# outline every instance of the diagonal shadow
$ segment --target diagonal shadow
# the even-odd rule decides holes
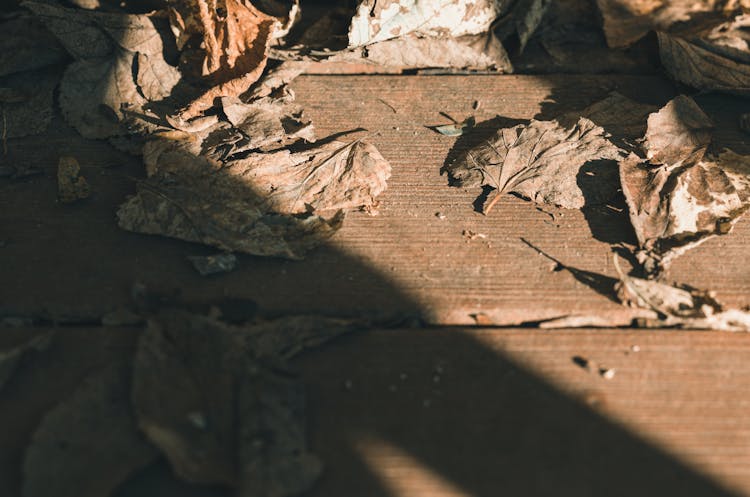
[[[417,459],[470,496],[483,497],[502,495],[560,496],[635,495],[726,496],[733,494],[597,412],[593,404],[565,393],[473,334],[443,329],[429,329],[422,332],[374,331],[350,335],[304,355],[295,364],[308,384],[312,448],[327,462],[328,471],[309,496],[394,496],[363,459],[356,443],[364,437],[383,439]],[[7,252],[12,280],[22,283],[15,291],[28,293],[33,301],[37,286],[69,284],[59,293],[62,302],[70,292],[91,297],[102,287],[117,285],[111,295],[125,303],[131,282],[137,279],[172,293],[180,300],[204,305],[207,295],[222,295],[226,286],[253,288],[249,293],[265,295],[257,304],[264,313],[327,309],[332,314],[373,315],[396,322],[420,314],[420,305],[375,269],[331,246],[322,248],[304,264],[248,257],[242,261],[247,267],[220,279],[201,280],[187,270],[181,255],[209,250],[182,242],[121,232],[113,226],[112,213],[132,184],[125,176],[103,179],[99,196],[83,208],[62,215],[57,206],[42,206],[59,224],[56,237],[41,238],[18,226],[33,220],[34,212],[25,212],[3,219],[20,241]],[[0,424],[3,428],[1,495],[18,496],[20,485],[18,470],[23,448],[45,409],[64,398],[86,372],[101,365],[103,358],[132,353],[132,334],[114,347],[105,331],[97,342],[84,334],[60,334],[60,347],[47,353],[52,364],[25,363],[0,396]],[[229,490],[192,487],[176,480],[163,460],[134,475],[115,492],[116,497],[231,496]],[[7,190],[18,203],[49,194],[53,178],[49,175],[37,185]],[[580,394],[596,403],[606,402],[606,393]],[[21,263],[31,253],[41,261],[32,267]],[[241,185],[248,197],[259,195],[245,184]],[[342,382],[350,379],[353,389],[342,392]],[[53,392],[52,400],[40,401],[43,392]],[[84,277],[91,268],[94,259],[97,273]],[[137,164],[131,164],[132,173],[138,177]],[[415,382],[399,382],[403,374]]]

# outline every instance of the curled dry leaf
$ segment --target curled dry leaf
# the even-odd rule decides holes
[[[712,132],[714,125],[710,119],[690,97],[680,95],[669,102],[657,112],[650,115],[647,121],[647,129],[644,140],[643,146],[648,162],[655,165],[663,164],[674,167],[695,162],[703,157],[711,140]]]
[[[488,32],[492,24],[501,13],[502,2],[495,0],[422,0],[415,2],[404,2],[396,0],[362,0],[357,7],[356,12],[351,21],[349,33],[349,47],[363,46],[403,36],[412,33],[427,37],[457,37],[465,35],[475,35]]]
[[[331,32],[336,32],[349,17],[335,10],[310,28],[302,37],[300,41],[309,47],[326,49],[317,51],[313,57],[335,62],[362,62],[404,68],[435,68],[444,67],[511,72],[512,68],[506,52],[492,29],[493,22],[502,12],[505,2],[497,0],[421,0],[417,2],[410,2],[362,0],[357,7],[348,28],[348,50],[332,41]]]
[[[321,470],[321,463],[306,447],[303,386],[285,370],[281,356],[337,335],[352,328],[337,321],[315,318],[306,323],[287,318],[257,326],[234,327],[209,318],[178,311],[166,311],[153,320],[139,342],[134,371],[133,398],[140,427],[164,453],[178,474],[189,481],[226,484],[238,487],[238,495],[283,497],[304,491],[314,482]]]
[[[724,91],[744,95],[750,94],[750,37],[747,33],[750,29],[750,14],[743,14],[723,23],[713,25],[710,29],[701,29],[694,31],[686,29],[674,32],[658,32],[658,38],[661,61],[668,73],[677,81],[699,89]]]
[[[55,4],[28,1],[23,4],[35,14],[77,60],[67,68],[60,85],[60,106],[66,119],[86,138],[106,138],[136,132],[151,132],[158,128],[155,123],[159,120],[153,115],[145,119],[140,117],[149,114],[145,109],[150,102],[161,100],[168,96],[181,77],[177,69],[165,62],[161,28],[157,18],[147,15],[127,15],[65,8]]]
[[[705,329],[727,331],[750,331],[750,312],[734,309],[725,310],[712,293],[685,286],[677,286],[626,275],[622,272],[615,258],[615,266],[620,276],[620,281],[617,286],[617,296],[623,304],[638,309],[653,311],[657,319],[647,320],[640,319],[641,325],[662,327],[678,327],[690,329]]]
[[[209,244],[225,250],[260,255],[300,258],[307,251],[329,237],[340,227],[343,217],[342,209],[371,205],[375,197],[385,189],[391,167],[371,144],[358,140],[347,144],[334,141],[304,151],[292,152],[285,150],[269,153],[251,153],[242,158],[221,162],[195,154],[195,144],[188,140],[173,141],[162,139],[147,144],[143,152],[150,178],[139,184],[137,194],[120,207],[118,214],[121,227],[134,231],[162,235]],[[328,221],[314,213],[318,211],[337,212]]]
[[[366,62],[386,66],[393,66],[403,68],[454,68],[472,70],[495,70],[508,73],[513,69],[507,54],[498,38],[491,31],[483,34],[441,38],[425,38],[412,34],[375,43],[364,48],[355,48],[330,56],[327,60],[331,62]]]
[[[72,157],[61,157],[59,160],[57,173],[58,185],[58,197],[61,203],[72,203],[89,197],[91,190],[89,185],[85,178],[81,175],[80,167],[77,160]]]
[[[710,137],[707,133],[711,123],[688,97],[678,97],[657,113],[650,116],[644,146],[646,161],[634,153],[620,162],[620,179],[628,206],[630,218],[639,242],[640,250],[638,256],[648,274],[657,274],[669,264],[673,258],[714,235],[726,234],[750,205],[750,158],[727,150],[716,155],[705,155]]]
[[[46,414],[34,434],[25,454],[23,465],[23,497],[30,497],[99,497],[108,495],[133,472],[145,466],[156,458],[158,451],[139,433],[132,411],[130,399],[130,367],[116,364],[94,374],[86,379],[70,397]]]
[[[730,11],[738,7],[750,7],[750,3],[745,0],[703,0],[699,1],[689,0],[671,0],[667,1],[659,0],[596,0],[604,22],[604,30],[609,47],[624,47],[630,45],[641,38],[652,30],[662,31],[667,30],[676,23],[689,20],[693,17],[701,14],[720,13]]]
[[[467,152],[446,169],[456,185],[465,187],[490,186],[496,190],[495,195],[507,192],[517,193],[538,203],[554,205],[566,208],[580,208],[587,204],[607,201],[618,189],[616,160],[621,157],[621,150],[607,138],[603,128],[583,117],[573,124],[564,125],[557,121],[542,121],[532,120],[529,124],[500,129],[496,134],[485,142]],[[495,201],[491,201],[484,209],[488,213]]]
[[[210,88],[182,110],[179,117],[184,120],[193,118],[212,106],[217,97],[238,96],[247,91],[261,76],[266,66],[268,51],[273,39],[283,34],[282,25],[284,21],[257,8],[248,0],[221,0],[217,2],[205,0],[176,0],[170,3],[170,23],[177,39],[178,48],[182,50],[182,62],[186,71],[206,83]],[[290,12],[286,19],[293,19],[294,13]]]

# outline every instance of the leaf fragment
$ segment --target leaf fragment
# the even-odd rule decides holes
[[[0,351],[0,391],[17,369],[19,363],[24,356],[31,352],[44,350],[50,345],[52,337],[52,333],[48,333],[36,336],[25,342],[6,350]]]
[[[639,319],[641,325],[656,327],[677,327],[689,329],[702,329],[722,331],[750,331],[750,312],[734,309],[724,309],[712,293],[683,285],[672,285],[652,280],[624,275],[615,257],[615,266],[620,276],[620,281],[615,289],[622,304],[630,307],[652,311],[657,315],[655,319]]]
[[[430,127],[435,131],[443,135],[454,137],[463,135],[467,131],[474,127],[476,122],[475,118],[472,116],[459,123],[455,123],[443,125],[434,126]]]

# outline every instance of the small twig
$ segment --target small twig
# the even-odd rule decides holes
[[[392,113],[398,113],[397,109],[392,105],[383,99],[381,98],[376,99],[388,107],[394,112]]]

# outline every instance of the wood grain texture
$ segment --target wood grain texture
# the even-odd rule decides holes
[[[202,278],[193,271],[184,256],[211,254],[211,249],[178,241],[123,232],[116,225],[114,214],[119,203],[134,190],[133,178],[143,176],[141,160],[113,151],[107,144],[83,140],[58,120],[47,136],[9,141],[8,164],[42,167],[44,174],[21,180],[0,180],[0,239],[6,242],[0,250],[0,310],[4,314],[42,313],[52,318],[87,319],[129,303],[132,283],[138,281],[192,301],[206,302],[229,297],[252,299],[266,312],[321,312],[329,314],[413,314],[432,324],[473,324],[478,313],[483,324],[514,325],[574,314],[603,316],[615,323],[628,324],[627,310],[581,283],[567,272],[551,272],[552,264],[520,241],[523,237],[570,266],[614,277],[610,244],[634,240],[625,215],[609,209],[555,212],[555,219],[521,199],[506,195],[488,217],[475,212],[472,205],[479,192],[449,187],[439,168],[458,151],[475,144],[491,126],[480,124],[500,115],[494,124],[549,117],[584,106],[616,89],[643,102],[663,103],[674,94],[669,82],[653,76],[301,76],[292,87],[322,136],[363,127],[368,130],[350,136],[367,136],[393,165],[393,175],[381,200],[380,216],[352,213],[332,241],[301,263],[241,256],[236,272],[214,278]],[[731,306],[750,305],[750,267],[742,261],[750,238],[750,219],[744,218],[729,236],[713,239],[675,262],[668,278],[715,290],[722,301]],[[737,126],[739,113],[750,111],[747,101],[723,96],[703,96],[698,99],[717,124],[716,143],[746,153],[750,150]],[[76,206],[57,204],[54,173],[59,155],[76,156],[95,193],[91,199]],[[439,135],[425,126],[448,122],[441,111],[459,120],[476,113],[479,130],[457,139]],[[462,231],[481,233],[487,237],[468,241]]]
[[[308,496],[421,497],[524,495],[544,496],[653,495],[715,496],[750,495],[750,337],[744,334],[623,330],[569,330],[447,328],[378,330],[351,334],[300,356],[293,365],[308,388],[308,427],[312,448],[326,462],[326,473]],[[60,328],[50,349],[28,357],[0,394],[0,494],[18,497],[21,456],[32,432],[45,411],[67,396],[86,375],[132,353],[137,329]],[[117,497],[215,497],[232,495],[229,491],[192,486],[178,481],[163,462],[136,474],[113,495]],[[576,355],[617,371],[614,377],[608,380],[573,363]],[[6,347],[46,328],[5,330],[1,343]]]

